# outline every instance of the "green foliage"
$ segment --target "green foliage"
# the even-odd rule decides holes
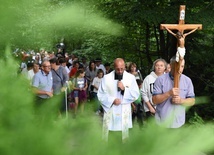
[[[195,112],[193,117],[189,119],[189,123],[193,124],[197,126],[202,125],[204,125],[204,122],[202,118]]]
[[[203,152],[213,151],[214,137],[213,132],[214,126],[209,124],[197,128],[189,126],[183,128],[179,130],[165,130],[167,129],[157,127],[154,122],[148,122],[148,125],[142,131],[135,127],[130,131],[130,139],[124,144],[113,143],[109,144],[103,141],[101,137],[102,125],[101,119],[95,115],[91,109],[93,103],[86,103],[86,112],[82,115],[78,114],[76,119],[72,119],[70,115],[66,118],[63,114],[62,117],[57,117],[57,109],[52,109],[54,105],[49,104],[42,106],[39,115],[34,105],[34,98],[29,85],[29,82],[24,79],[20,75],[16,75],[17,67],[13,59],[10,54],[10,50],[8,47],[5,54],[6,58],[0,60],[5,66],[1,68],[0,84],[2,89],[0,89],[1,98],[0,111],[0,132],[1,136],[0,149],[0,154],[9,155],[21,155],[25,154],[38,155],[45,155],[49,154],[54,155],[60,155],[58,154],[68,155],[72,154],[77,155],[97,155],[104,154],[109,155],[127,154],[132,154],[163,155],[178,155],[183,154],[194,155],[202,151]],[[199,120],[198,115],[195,120]]]
[[[85,7],[78,3],[70,3],[66,2],[62,3],[57,3],[46,1],[36,0],[38,1],[30,0],[26,0],[20,1],[16,6],[16,0],[11,0],[7,1],[3,1],[1,5],[0,26],[0,31],[2,34],[0,37],[1,42],[0,43],[1,45],[5,45],[6,43],[10,43],[16,47],[23,48],[38,49],[44,47],[47,49],[52,50],[54,43],[58,41],[59,38],[69,38],[73,37],[77,40],[83,36],[88,31],[92,32],[97,32],[110,35],[114,35],[116,36],[121,34],[121,26],[105,18],[103,18],[102,14],[95,10],[91,11],[91,9]]]

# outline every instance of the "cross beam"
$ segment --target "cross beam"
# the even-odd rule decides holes
[[[162,30],[166,29],[166,30],[177,38],[177,47],[181,47],[181,48],[185,49],[184,47],[185,41],[185,37],[191,33],[192,33],[196,30],[201,30],[202,28],[202,24],[185,24],[185,5],[180,5],[179,15],[179,19],[178,24],[162,24],[160,25],[160,29]],[[183,58],[180,55],[179,58],[178,62],[176,62],[174,70],[174,86],[175,88],[179,88],[179,82],[180,72],[179,74],[180,63]],[[182,38],[178,38],[177,36],[178,35],[174,33],[170,30],[178,30],[178,32],[180,32],[182,36]],[[185,30],[189,30],[191,31],[185,34],[184,33]]]
[[[160,29],[162,30],[166,28],[164,27],[166,27],[172,30],[192,30],[196,28],[198,28],[198,30],[201,30],[202,28],[202,24],[161,24]]]

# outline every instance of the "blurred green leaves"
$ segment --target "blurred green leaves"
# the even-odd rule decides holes
[[[77,115],[77,119],[73,119],[70,115],[67,119],[62,115],[62,117],[58,117],[57,109],[52,109],[52,105],[43,106],[40,115],[35,114],[33,95],[29,86],[29,82],[19,75],[14,74],[17,70],[17,66],[10,54],[10,49],[6,48],[6,58],[0,60],[5,66],[1,68],[0,82],[1,86],[0,93],[1,97],[0,110],[0,134],[1,138],[0,145],[0,154],[5,155],[21,155],[25,154],[38,155],[45,155],[49,154],[54,155],[92,155],[90,154],[97,155],[103,154],[110,155],[126,154],[167,155],[196,155],[202,152],[207,152],[214,151],[214,128],[213,124],[206,124],[198,126],[186,126],[180,129],[166,129],[158,127],[153,121],[147,122],[145,128],[141,130],[136,126],[130,131],[130,139],[124,144],[113,143],[111,144],[102,141],[102,122],[101,118],[94,114],[90,107],[93,106],[93,102],[86,103],[86,112],[82,115]],[[45,120],[42,116],[48,116]]]
[[[121,26],[118,24],[112,22],[111,20],[104,18],[104,16],[93,8],[88,6],[86,7],[81,3],[76,3],[72,2],[59,5],[58,3],[54,3],[50,1],[32,0],[24,0],[20,1],[12,0],[7,1],[2,1],[0,8],[0,31],[2,35],[0,37],[0,44],[4,45],[9,42],[16,45],[24,45],[29,48],[40,47],[46,45],[53,46],[52,43],[56,40],[63,37],[80,37],[84,35],[87,31],[96,32],[112,35],[121,35]]]

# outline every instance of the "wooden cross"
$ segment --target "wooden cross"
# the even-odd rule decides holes
[[[162,24],[160,25],[160,29],[162,30],[166,29],[166,30],[177,38],[177,50],[178,48],[179,47],[185,49],[185,45],[184,47],[185,41],[185,37],[190,34],[197,30],[197,29],[200,30],[202,29],[202,24],[185,24],[185,5],[180,5],[179,18],[179,23],[177,24]],[[180,72],[179,74],[180,63],[183,59],[184,58],[180,55],[179,54],[179,58],[178,62],[175,63],[174,74],[174,87],[177,88],[179,87],[179,80]],[[178,33],[176,34],[171,31],[172,30],[178,30]],[[184,30],[189,30],[191,31],[185,34],[184,35]],[[182,37],[177,37],[180,36]],[[185,55],[185,52],[184,53]]]

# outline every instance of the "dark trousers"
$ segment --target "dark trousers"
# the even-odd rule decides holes
[[[143,114],[144,116],[143,109],[143,105],[142,104],[138,104],[134,103],[136,108],[136,110],[132,112],[132,119],[133,123],[134,121],[137,116],[137,121],[140,127],[140,129],[143,125]]]
[[[153,119],[154,119],[155,114],[154,114],[149,111],[147,111],[146,114],[146,120]]]

